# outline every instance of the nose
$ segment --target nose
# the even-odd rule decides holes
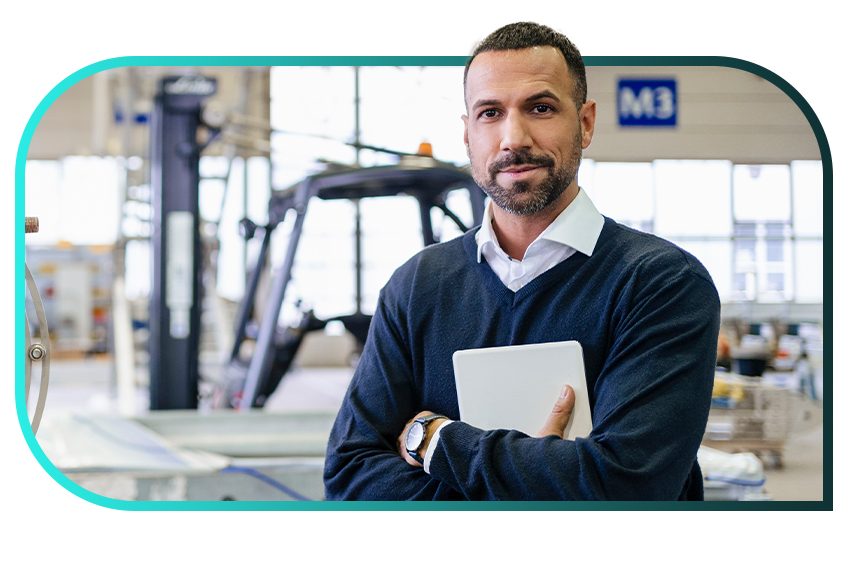
[[[500,149],[515,152],[532,147],[533,142],[529,126],[526,121],[520,113],[512,112],[506,116],[502,123],[501,142]]]

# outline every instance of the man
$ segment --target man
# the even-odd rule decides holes
[[[576,176],[582,153],[593,138],[596,104],[586,98],[585,70],[578,51],[567,38],[542,25],[522,23],[501,27],[480,44],[466,67],[465,141],[475,180],[491,198],[482,226],[452,241],[425,249],[398,269],[382,291],[367,343],[330,437],[324,474],[327,499],[520,500],[650,500],[703,499],[703,483],[695,458],[706,425],[714,373],[720,304],[709,274],[693,256],[658,238],[632,230],[600,215],[578,185]],[[583,348],[593,423],[592,435],[572,441],[561,438],[575,399],[569,387],[552,404],[552,415],[537,437],[506,430],[483,431],[459,421],[451,354],[459,349],[577,340]]]

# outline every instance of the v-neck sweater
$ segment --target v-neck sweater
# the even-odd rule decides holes
[[[706,269],[690,254],[662,239],[627,228],[607,218],[592,257],[577,252],[515,292],[505,287],[485,262],[478,263],[474,230],[454,240],[426,248],[398,269],[382,290],[362,356],[332,430],[325,465],[326,499],[525,500],[650,500],[703,499],[703,484],[696,457],[708,416],[714,373],[720,309],[719,297]],[[451,355],[459,349],[577,340],[582,345],[593,423],[591,436],[570,441],[553,437],[533,438],[515,430],[484,431],[458,421],[444,428],[430,462],[430,475],[409,465],[397,455],[396,441],[406,422],[421,410],[429,410],[460,421]]]

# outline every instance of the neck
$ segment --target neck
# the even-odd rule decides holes
[[[547,207],[537,213],[524,215],[507,212],[493,203],[492,210],[492,227],[501,249],[511,258],[522,260],[529,246],[559,215],[577,196],[579,190],[576,180],[558,198]]]

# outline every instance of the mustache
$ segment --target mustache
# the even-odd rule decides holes
[[[489,172],[491,176],[495,176],[500,171],[512,166],[529,165],[552,168],[555,164],[553,158],[543,155],[535,155],[527,151],[522,152],[513,152],[502,158],[492,163],[489,168]]]

